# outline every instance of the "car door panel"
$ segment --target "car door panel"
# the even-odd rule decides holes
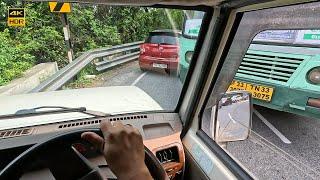
[[[188,177],[188,173],[190,173],[189,177],[195,177],[196,180],[200,175],[200,178],[209,179],[217,179],[221,180],[228,179],[237,179],[233,174],[217,157],[203,142],[196,134],[194,131],[189,131],[186,135],[183,140],[184,148],[185,146],[186,158],[186,164],[192,163],[191,164],[186,171],[187,174],[184,176]],[[195,178],[190,178],[193,179]]]

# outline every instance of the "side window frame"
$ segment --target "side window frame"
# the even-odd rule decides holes
[[[241,62],[254,37],[260,32],[267,30],[299,29],[319,29],[320,19],[316,17],[320,12],[320,2],[312,2],[308,3],[278,7],[245,12],[237,12],[238,15],[244,13],[239,25],[232,29],[236,29],[234,37],[230,36],[228,41],[232,44],[227,43],[223,52],[221,59],[214,75],[210,83],[209,91],[206,95],[205,100],[201,107],[200,113],[198,115],[200,128],[197,132],[197,134],[200,138],[223,163],[233,172],[236,177],[243,179],[251,179],[252,177],[213,140],[203,129],[204,122],[210,125],[211,121],[206,114],[206,107],[211,107],[216,104],[220,94],[225,92],[232,81]]]

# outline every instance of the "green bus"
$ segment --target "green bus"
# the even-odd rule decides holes
[[[200,11],[189,11],[187,10],[183,12],[185,12],[185,16],[183,25],[182,36],[180,36],[179,43],[180,48],[179,53],[179,58],[178,75],[182,83],[183,81],[184,83],[186,76],[187,72],[189,68],[189,64],[192,58],[195,46],[204,14],[204,12]]]
[[[238,90],[246,90],[251,92],[254,104],[277,110],[310,117],[320,118],[320,30],[268,30],[260,33],[254,38],[242,61],[234,80],[227,91]],[[197,36],[188,32],[199,32],[197,24],[192,21],[199,21],[197,16],[194,20],[192,16],[186,16],[184,26],[183,33],[180,40],[180,50],[179,77],[182,82],[184,81],[193,52]]]

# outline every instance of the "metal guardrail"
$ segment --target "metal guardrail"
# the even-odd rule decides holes
[[[135,60],[138,58],[139,50],[139,46],[143,41],[136,42],[130,43],[114,46],[107,48],[101,48],[88,51],[84,53],[69,64],[57,72],[39,85],[37,87],[30,91],[32,93],[37,92],[50,91],[54,91],[59,89],[68,82],[74,77],[85,67],[95,59],[102,59],[102,61],[95,63],[97,71],[102,71],[127,62]],[[107,60],[103,60],[103,58],[109,56],[122,53],[129,52],[130,52],[116,57],[113,59]]]
[[[138,52],[134,52],[129,54],[127,54],[120,56],[108,61],[109,60],[102,61],[104,62],[95,63],[97,72],[98,71],[103,71],[118,65],[128,62],[138,59],[139,55],[139,50]]]

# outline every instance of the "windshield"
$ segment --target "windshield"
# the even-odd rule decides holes
[[[62,3],[61,7],[57,3],[39,2],[23,2],[15,1],[0,2],[0,101],[2,109],[0,115],[14,114],[20,110],[29,109],[45,106],[61,106],[73,108],[84,107],[88,109],[113,114],[165,110],[174,111],[177,105],[183,85],[179,75],[186,73],[189,67],[180,70],[179,49],[180,33],[183,29],[184,17],[200,15],[200,12],[194,13],[190,10],[141,7],[111,6],[94,4]],[[201,26],[201,22],[197,22],[197,27]],[[153,46],[152,43],[161,45]]]

